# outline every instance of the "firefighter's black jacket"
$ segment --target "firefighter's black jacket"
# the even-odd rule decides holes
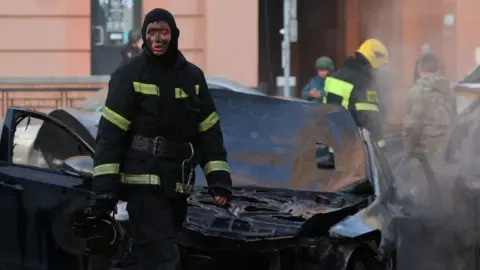
[[[113,192],[120,180],[129,176],[133,179],[148,176],[153,179],[160,178],[162,185],[171,186],[182,179],[181,162],[164,160],[158,163],[154,157],[148,154],[143,157],[131,153],[132,136],[137,135],[152,138],[160,136],[168,141],[181,143],[191,142],[199,155],[197,161],[204,171],[209,187],[213,189],[230,192],[231,182],[219,119],[213,99],[209,92],[205,78],[201,69],[186,60],[182,53],[177,49],[179,33],[172,15],[161,10],[155,10],[146,16],[142,30],[144,41],[143,53],[118,69],[111,77],[109,84],[109,91],[98,129],[94,173],[93,190],[99,192]],[[165,56],[154,56],[149,49],[145,36],[147,23],[161,20],[168,22],[172,30],[172,39]]]
[[[118,173],[143,175],[148,174],[158,174],[158,168],[149,168],[149,162],[128,154],[131,143],[131,136],[135,134],[150,137],[161,136],[168,140],[178,142],[194,142],[196,151],[203,153],[199,164],[204,168],[211,164],[226,162],[226,155],[220,123],[213,100],[210,94],[202,71],[196,66],[186,61],[180,53],[174,69],[155,68],[154,63],[150,63],[147,55],[143,54],[120,68],[113,74],[109,83],[109,90],[106,102],[99,125],[97,138],[95,164],[98,174],[95,179],[98,188],[109,192],[116,183],[111,180],[119,181],[120,177]],[[218,186],[229,189],[231,185],[230,173],[226,170],[215,170],[211,172],[205,171],[209,186]],[[198,98],[200,102],[198,114],[194,112],[194,105],[191,98],[179,97],[174,88],[187,89],[188,87],[194,90],[188,92],[198,92]],[[102,166],[108,168],[107,164],[118,164],[118,170],[107,173],[102,172]],[[188,91],[184,90],[181,95],[185,96]],[[177,179],[181,173],[179,168]]]
[[[378,142],[380,146],[383,146],[383,132],[380,114],[378,93],[380,90],[375,80],[373,69],[366,59],[359,52],[353,57],[348,57],[345,61],[344,66],[334,73],[330,77],[346,82],[350,83],[353,87],[348,103],[348,109],[359,127],[363,127],[370,131],[374,139]],[[328,102],[333,103],[330,99]]]

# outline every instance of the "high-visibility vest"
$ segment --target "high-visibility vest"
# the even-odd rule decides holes
[[[325,88],[326,94],[321,101],[324,103],[333,103],[329,100],[334,100],[346,109],[355,109],[357,111],[372,111],[379,112],[377,92],[373,90],[367,90],[366,93],[366,102],[357,102],[354,107],[350,108],[350,102],[352,91],[355,86],[351,83],[332,77],[327,77],[325,81]]]
[[[357,102],[354,104],[350,104],[351,96],[354,86],[353,84],[333,77],[327,77],[325,81],[325,89],[326,95],[322,99],[322,103],[326,104],[329,103],[335,103],[340,105],[346,109],[350,110],[372,112],[379,112],[378,99],[377,92],[373,90],[367,90],[366,93],[365,102]],[[386,142],[382,139],[376,142],[380,147],[384,147]]]

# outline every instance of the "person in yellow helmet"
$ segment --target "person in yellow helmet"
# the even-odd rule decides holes
[[[349,110],[359,127],[365,128],[371,132],[373,137],[382,149],[385,145],[383,135],[379,104],[377,84],[375,80],[375,71],[388,63],[389,59],[387,48],[383,43],[376,39],[368,39],[359,47],[354,56],[351,56],[346,59],[343,67],[326,79],[325,84],[325,89],[326,95],[323,99],[323,103],[334,104],[339,104]]]

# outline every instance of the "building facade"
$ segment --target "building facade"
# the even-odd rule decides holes
[[[122,16],[127,29],[134,27],[139,28],[143,15],[154,7],[162,7],[170,10],[176,17],[181,32],[179,45],[187,58],[206,70],[206,74],[227,76],[248,85],[257,85],[257,32],[258,25],[257,16],[245,16],[245,14],[257,14],[258,5],[257,1],[205,0],[133,0],[129,1],[115,0],[70,1],[60,0],[30,0],[14,1],[0,0],[2,8],[0,10],[0,37],[0,76],[85,76],[111,72],[111,67],[103,70],[94,70],[115,58],[115,63],[119,62],[119,49],[123,36],[119,37],[117,29],[108,20],[118,24],[115,20],[113,2],[118,2],[126,15]],[[107,13],[110,8],[110,14],[106,16],[101,15]]]
[[[277,3],[277,9],[264,7],[269,0],[109,0],[76,1],[54,0],[30,0],[14,1],[0,0],[0,76],[86,76],[94,74],[108,74],[112,68],[111,62],[119,57],[119,48],[125,36],[117,28],[139,27],[144,14],[154,7],[161,7],[171,10],[176,17],[181,32],[180,47],[188,59],[200,66],[209,75],[222,75],[250,86],[256,86],[266,78],[281,75],[280,53],[273,53],[280,50],[280,34],[282,12]],[[382,38],[391,51],[391,69],[394,76],[396,92],[400,92],[411,83],[414,64],[419,55],[421,43],[431,43],[434,52],[443,60],[446,74],[452,79],[457,79],[472,69],[475,63],[474,52],[480,45],[480,36],[474,31],[480,22],[477,12],[480,8],[480,0],[336,0],[332,6],[325,5],[324,1],[298,0],[299,39],[292,47],[292,74],[299,77],[298,84],[303,83],[310,74],[313,59],[322,54],[329,55],[336,60],[338,67],[345,55],[351,55],[362,40],[368,37]],[[277,27],[267,29],[274,43],[269,42],[266,50],[262,42],[267,34],[260,26],[266,22],[265,16],[280,23]],[[319,22],[320,14],[330,14],[331,20]],[[123,12],[119,19],[118,10]]]

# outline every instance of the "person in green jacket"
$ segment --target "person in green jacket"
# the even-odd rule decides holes
[[[301,97],[303,99],[320,103],[322,102],[322,97],[325,96],[324,82],[329,73],[333,71],[334,67],[334,64],[331,58],[325,56],[321,56],[323,57],[318,58],[315,63],[315,67],[317,71],[317,75],[314,77],[303,87]]]

